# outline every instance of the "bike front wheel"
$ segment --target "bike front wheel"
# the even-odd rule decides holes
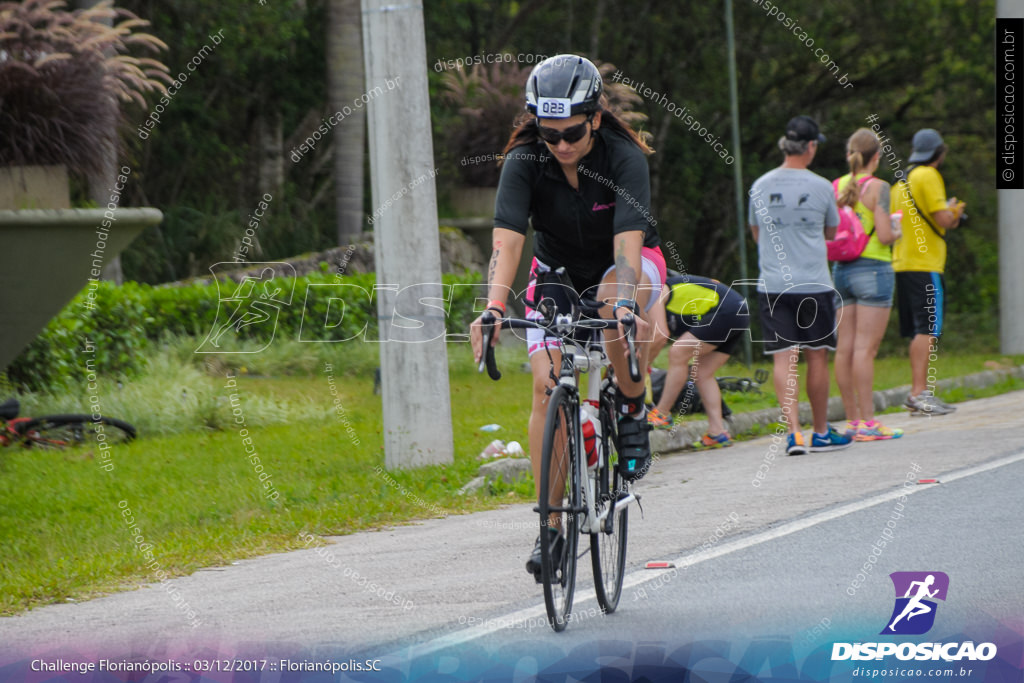
[[[628,529],[628,506],[617,506],[617,501],[625,495],[625,491],[615,490],[618,477],[612,463],[617,460],[615,445],[615,412],[608,410],[603,421],[603,448],[607,457],[596,477],[596,513],[601,522],[598,530],[590,535],[590,548],[597,600],[604,613],[613,613],[619,603],[624,576]]]
[[[137,436],[136,429],[131,425],[115,418],[101,417],[97,419],[89,415],[69,414],[48,416],[31,419],[19,425],[17,429],[22,445],[27,448],[57,449],[106,443],[114,445],[130,442]]]
[[[579,415],[576,403],[565,387],[557,386],[551,394],[542,444],[541,477],[538,508],[541,522],[542,582],[549,623],[555,631],[563,631],[567,625],[572,608],[575,585],[579,534],[579,517],[582,505],[582,487],[578,449],[582,445],[579,439]],[[548,533],[548,527],[558,529],[559,535]]]

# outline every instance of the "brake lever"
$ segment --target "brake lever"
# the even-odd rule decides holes
[[[635,382],[641,381],[642,377],[640,372],[639,363],[636,352],[634,336],[636,331],[636,321],[633,314],[627,314],[619,321],[626,329],[626,340],[628,351],[628,367],[630,378]]]
[[[478,368],[478,372],[482,373],[486,365],[488,375],[491,379],[497,381],[502,377],[501,372],[498,370],[493,346],[491,345],[496,319],[494,315],[489,311],[485,311],[481,318],[484,349]]]

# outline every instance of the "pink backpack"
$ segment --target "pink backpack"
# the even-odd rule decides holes
[[[866,233],[860,219],[852,207],[846,206],[839,206],[840,223],[836,231],[835,239],[826,241],[828,261],[845,262],[853,261],[861,256],[875,230]],[[837,199],[840,193],[839,186],[840,178],[833,181],[834,193]],[[859,181],[862,193],[866,183],[875,177],[869,175]]]

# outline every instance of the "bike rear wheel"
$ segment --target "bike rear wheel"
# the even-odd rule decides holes
[[[602,411],[603,445],[606,458],[596,477],[596,511],[598,518],[607,511],[607,515],[598,530],[590,535],[590,547],[596,594],[599,605],[605,613],[613,613],[619,603],[624,576],[628,529],[628,506],[616,510],[616,503],[621,496],[616,489],[619,479],[613,463],[617,458],[615,443],[616,424],[614,411],[610,408]]]
[[[542,444],[541,477],[538,508],[541,522],[542,580],[545,603],[550,624],[555,631],[563,631],[567,625],[572,608],[576,577],[579,515],[582,504],[582,483],[579,468],[580,458],[576,451],[581,445],[579,434],[579,410],[569,391],[558,385],[551,394]],[[548,532],[549,525],[560,529],[560,538]]]
[[[56,449],[105,443],[115,445],[133,440],[137,433],[133,426],[125,422],[114,418],[102,417],[95,419],[90,415],[69,414],[46,416],[29,420],[19,425],[17,430],[22,440],[21,444],[27,448]]]

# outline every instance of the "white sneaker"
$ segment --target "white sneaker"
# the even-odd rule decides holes
[[[932,391],[925,390],[916,396],[908,395],[904,404],[911,412],[911,416],[932,416],[945,415],[955,411],[956,407],[943,402],[936,397]]]

